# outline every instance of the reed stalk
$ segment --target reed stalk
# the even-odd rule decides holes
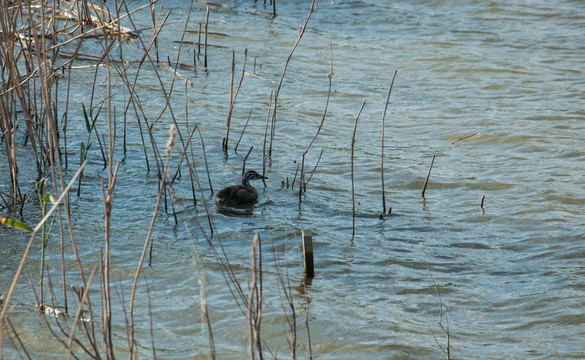
[[[226,121],[226,136],[223,138],[222,145],[223,150],[227,158],[227,152],[229,137],[229,132],[231,123],[231,119],[233,111],[234,99],[234,88],[235,66],[236,63],[235,58],[235,52],[236,51],[232,50],[231,76],[230,85],[230,97],[229,102],[228,115]]]
[[[396,76],[398,70],[395,70],[392,79],[389,90],[388,95],[383,114],[382,118],[381,153],[381,174],[382,192],[382,196],[383,210],[382,215],[386,213],[386,199],[385,192],[384,169],[384,152],[385,130],[385,119],[389,103],[392,90]],[[383,215],[382,218],[383,220]]]
[[[432,159],[426,178],[422,189],[422,193],[421,194],[424,199],[425,195],[425,194],[429,180],[432,169],[435,159],[435,155],[434,153]]]
[[[243,160],[242,173],[242,179],[244,175],[246,170],[246,162],[248,158],[254,147],[255,146],[251,146],[249,150]]]
[[[366,100],[364,100],[354,122],[354,127],[352,139],[351,150],[351,178],[352,200],[352,240],[355,236],[355,231],[356,223],[355,216],[356,218],[355,195],[354,172],[354,160],[355,140],[357,129],[358,121],[366,102]]]
[[[434,339],[439,347],[445,355],[447,360],[451,359],[450,334],[448,316],[444,314],[443,305],[440,292],[431,272],[428,268],[429,275],[433,284],[434,289],[439,301],[439,318],[437,323],[439,327],[445,336],[445,340],[446,344],[444,348],[440,343],[433,332],[432,334]],[[445,318],[445,324],[443,324],[443,318]]]
[[[105,222],[104,233],[105,237],[103,283],[103,287],[104,291],[103,295],[104,305],[104,310],[102,315],[103,319],[103,337],[106,354],[107,359],[114,359],[112,336],[111,316],[112,316],[110,289],[110,270],[111,266],[110,262],[111,244],[111,226],[112,198],[120,162],[117,162],[116,167],[113,173],[109,172],[108,189],[107,195],[102,181],[102,187],[104,203],[105,217]]]
[[[199,57],[201,53],[201,36],[202,24],[200,23],[197,25],[199,26],[198,33],[197,53],[197,57]]]
[[[82,296],[80,296],[79,304],[70,332],[67,342],[66,348],[68,352],[68,359],[70,359],[73,355],[71,351],[74,338],[75,331],[78,327],[77,326],[82,316],[83,306],[87,300],[89,304],[89,296],[88,296],[90,288],[89,285],[92,283],[97,267],[94,266],[90,275],[89,280],[87,284],[84,288]]]
[[[276,122],[278,103],[278,99],[279,95],[286,73],[289,64],[295,51],[299,44],[306,30],[309,21],[312,14],[317,8],[317,4],[316,0],[312,0],[311,6],[308,14],[305,20],[301,25],[299,35],[288,56],[283,69],[280,80],[278,84],[274,93],[274,103],[272,117],[272,125],[269,150],[268,154],[272,157],[273,144],[276,128]]]
[[[261,331],[260,332],[263,305],[262,300],[262,269],[261,246],[260,234],[256,233],[252,241],[251,250],[252,266],[251,264],[252,281],[249,287],[249,293],[247,301],[247,312],[249,328],[249,341],[250,359],[255,359],[255,353],[258,353],[258,359],[262,359],[264,358],[262,350]],[[256,246],[258,249],[258,255],[256,255]]]
[[[263,175],[265,175],[266,171],[266,160],[267,162],[266,147],[267,143],[268,127],[270,122],[270,118],[272,102],[273,90],[271,90],[268,107],[266,123],[264,136],[263,147]],[[263,179],[264,186],[266,187],[265,179]]]
[[[322,149],[317,160],[315,165],[310,173],[308,178],[304,183],[304,190],[306,193],[306,186],[312,178],[315,172],[317,167],[319,164],[323,153],[323,149]]]
[[[200,298],[201,312],[206,324],[208,331],[208,336],[210,351],[210,355],[211,359],[216,359],[215,344],[213,334],[211,321],[209,313],[208,300],[207,302],[208,294],[208,280],[206,276],[204,267],[200,256],[196,249],[194,248],[193,253],[194,260],[193,261],[194,265],[197,269],[199,274]],[[189,234],[189,228],[186,225],[186,230]]]
[[[287,264],[287,253],[285,253],[284,265],[281,265],[279,257],[276,250],[274,250],[273,254],[280,285],[279,289],[281,306],[287,323],[289,327],[289,335],[288,342],[291,353],[291,358],[296,360],[297,336],[296,311],[294,304]],[[285,269],[284,274],[282,268],[284,266]]]
[[[241,75],[237,89],[236,89],[234,93],[234,82],[236,61],[235,58],[235,51],[232,51],[231,81],[230,82],[230,98],[229,102],[228,115],[226,121],[226,135],[223,141],[223,150],[226,156],[227,156],[229,137],[230,128],[234,105],[235,102],[240,90],[245,74],[246,65],[247,61],[247,49],[245,49],[244,56],[244,62]]]
[[[207,54],[208,36],[208,28],[209,18],[210,6],[208,5],[207,4],[206,9],[205,26],[204,45],[204,67],[206,71],[208,68],[208,58]]]
[[[251,117],[252,113],[252,109],[251,108],[247,119],[240,136],[237,143],[236,144],[235,149],[234,147],[234,152],[237,153],[237,149],[241,141],[247,127]]]
[[[330,67],[327,76],[329,80],[329,84],[324,112],[320,123],[316,133],[307,147],[303,153],[302,157],[301,170],[301,178],[298,197],[299,197],[299,206],[302,201],[302,196],[303,188],[306,192],[306,183],[304,180],[304,173],[305,157],[311,147],[320,133],[324,123],[327,114],[330,97],[332,85],[333,69],[333,50],[332,45],[330,42],[331,54]],[[313,171],[316,169],[316,165]],[[320,154],[319,160],[321,156]]]

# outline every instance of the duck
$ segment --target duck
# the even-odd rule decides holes
[[[249,205],[255,203],[258,199],[258,192],[250,183],[251,180],[268,179],[268,177],[264,176],[253,170],[247,170],[243,176],[241,184],[229,186],[224,188],[217,193],[215,197],[216,204],[220,206]]]

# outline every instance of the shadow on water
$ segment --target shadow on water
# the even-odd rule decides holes
[[[254,204],[250,205],[246,205],[228,206],[217,206],[217,213],[227,216],[234,217],[252,217],[254,214]]]

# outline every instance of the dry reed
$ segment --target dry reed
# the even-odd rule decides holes
[[[331,43],[330,46],[331,50],[331,54],[330,67],[327,76],[329,80],[329,84],[328,89],[324,112],[320,123],[316,133],[302,155],[301,169],[301,173],[298,198],[299,198],[299,206],[302,201],[302,196],[303,190],[306,191],[306,185],[308,181],[304,181],[304,173],[305,157],[311,147],[320,133],[324,123],[327,113],[329,105],[330,98],[332,85],[333,69],[333,48]],[[311,178],[320,160],[323,150],[322,149],[317,163],[311,174]]]
[[[395,70],[393,75],[388,94],[382,118],[382,133],[381,138],[382,136],[381,145],[381,172],[382,194],[382,202],[383,206],[382,219],[384,214],[386,214],[386,198],[385,193],[384,170],[384,152],[385,130],[385,119],[390,99],[391,94],[396,76],[398,70]]]
[[[457,142],[462,140],[467,139],[474,136],[478,134],[478,132],[475,132],[464,136],[462,136],[452,141],[451,144],[453,144],[457,143]]]
[[[208,58],[207,54],[208,36],[208,29],[209,17],[210,7],[208,4],[206,7],[205,26],[204,45],[204,67],[206,71],[208,68]]]
[[[421,194],[424,199],[425,195],[425,194],[429,180],[432,169],[435,159],[435,154],[433,154],[432,160],[423,186]]]
[[[435,341],[439,347],[445,355],[447,360],[451,360],[450,334],[448,316],[444,312],[443,308],[444,306],[442,301],[440,292],[429,268],[428,270],[429,275],[433,284],[434,289],[439,301],[439,316],[438,323],[439,327],[445,336],[445,340],[446,344],[445,347],[442,346],[436,337],[434,333],[431,332]],[[445,319],[445,324],[443,324],[443,316]]]
[[[276,120],[278,104],[278,99],[279,95],[284,79],[288,66],[296,49],[298,46],[306,30],[309,21],[312,14],[317,8],[317,4],[316,0],[312,0],[309,12],[305,20],[301,25],[299,35],[288,56],[283,69],[280,80],[278,84],[274,93],[274,101],[272,117],[271,129],[270,144],[268,154],[268,156],[272,156],[273,146],[273,142],[275,134],[276,128]]]
[[[352,204],[352,239],[355,237],[356,219],[355,194],[354,173],[354,160],[355,140],[357,129],[358,121],[366,102],[366,100],[364,100],[357,115],[355,119],[352,139],[351,148],[351,182]]]

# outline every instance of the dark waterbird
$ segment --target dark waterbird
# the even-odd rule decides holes
[[[258,191],[249,183],[250,180],[269,179],[253,170],[247,170],[242,179],[242,184],[227,187],[219,191],[216,195],[215,200],[218,205],[223,206],[248,205],[255,203],[258,198]]]

